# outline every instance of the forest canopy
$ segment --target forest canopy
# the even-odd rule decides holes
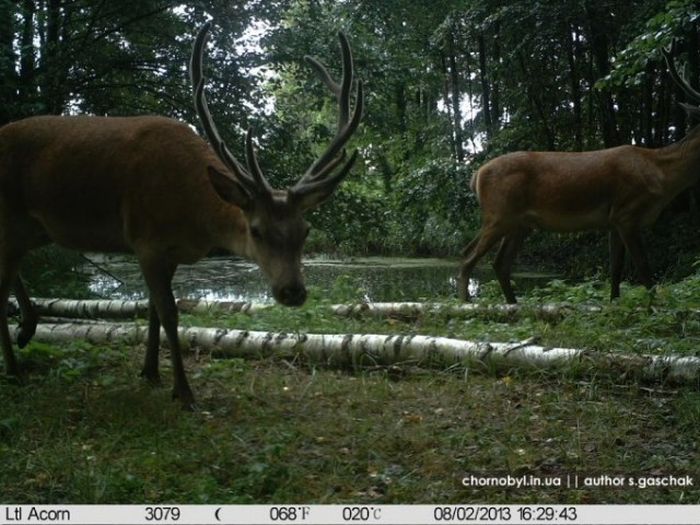
[[[515,150],[587,150],[624,144],[660,147],[682,138],[692,124],[678,103],[686,99],[669,77],[660,50],[677,40],[673,53],[691,85],[697,87],[700,79],[698,28],[700,9],[694,0],[603,0],[508,2],[489,0],[383,1],[272,0],[182,2],[157,0],[0,0],[0,124],[37,114],[167,115],[197,126],[187,68],[192,42],[199,27],[208,19],[214,22],[206,66],[211,110],[230,149],[242,157],[244,129],[255,128],[261,163],[274,185],[283,186],[295,181],[334,134],[335,106],[302,58],[312,54],[337,71],[337,30],[345,30],[352,43],[358,76],[364,80],[367,100],[363,124],[353,140],[363,159],[336,195],[311,217],[316,228],[310,242],[311,250],[350,253],[457,254],[479,227],[478,205],[468,186],[472,172],[488,159]],[[697,186],[677,199],[660,221],[652,248],[663,257],[664,269],[697,256]],[[585,249],[605,260],[602,235],[539,236],[524,256],[564,259]]]

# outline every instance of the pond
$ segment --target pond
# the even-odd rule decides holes
[[[449,259],[368,257],[341,260],[318,257],[304,260],[304,273],[308,287],[323,296],[334,295],[357,297],[357,301],[423,301],[456,297],[457,291],[457,271],[458,261]],[[180,266],[173,280],[173,291],[176,296],[196,299],[265,302],[273,302],[269,286],[255,264],[234,257],[213,257],[201,261],[194,265]],[[118,299],[134,299],[147,297],[147,292],[135,258],[128,256],[89,256],[93,264],[87,264],[83,270],[88,273],[90,290],[102,297]],[[515,273],[514,277],[521,288],[527,288],[547,281],[556,276],[530,273]],[[471,294],[478,295],[480,281],[495,279],[490,269],[478,268],[470,284]]]

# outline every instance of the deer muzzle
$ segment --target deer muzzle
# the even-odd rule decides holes
[[[307,291],[303,283],[295,283],[286,285],[273,287],[273,295],[276,300],[283,305],[292,307],[301,306],[306,301],[307,295]]]

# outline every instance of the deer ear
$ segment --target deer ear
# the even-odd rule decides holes
[[[250,209],[252,205],[252,197],[236,179],[230,175],[219,171],[211,166],[207,166],[209,179],[218,195],[225,201],[239,207],[244,210]]]

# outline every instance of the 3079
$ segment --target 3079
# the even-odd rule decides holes
[[[148,521],[158,522],[167,521],[178,521],[182,515],[179,507],[171,506],[150,506],[145,508],[145,519]]]

